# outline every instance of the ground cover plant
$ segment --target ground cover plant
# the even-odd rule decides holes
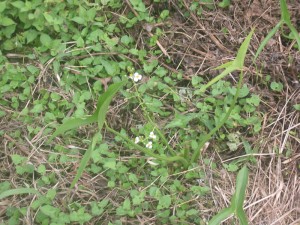
[[[0,140],[1,144],[0,203],[0,224],[229,224],[299,224],[299,145],[300,75],[298,2],[281,0],[254,1],[243,4],[238,1],[220,1],[166,0],[144,1],[139,0],[55,1],[1,1],[0,6]]]

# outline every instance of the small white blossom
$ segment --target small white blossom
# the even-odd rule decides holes
[[[150,141],[146,144],[146,148],[152,149],[152,142]]]
[[[160,165],[154,161],[151,161],[156,159],[151,157],[147,159],[147,162],[151,165],[155,166]]]
[[[140,142],[140,138],[138,137],[136,137],[135,140],[135,144],[139,143]]]
[[[142,75],[136,72],[132,75],[131,73],[130,77],[134,82],[138,82],[139,81],[142,79]]]
[[[155,136],[154,132],[150,132],[150,133],[149,137],[155,140],[156,138],[156,134]]]

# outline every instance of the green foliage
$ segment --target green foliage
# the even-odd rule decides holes
[[[221,224],[222,221],[226,219],[233,214],[235,214],[239,220],[241,225],[247,225],[248,223],[246,215],[243,209],[243,206],[245,198],[245,193],[248,181],[248,172],[249,174],[247,167],[243,167],[239,172],[237,176],[235,193],[234,194],[231,200],[231,203],[229,207],[223,209],[209,221],[208,225],[217,225]]]
[[[19,179],[26,184],[25,188],[12,189],[9,182],[0,183],[0,199],[33,194],[37,195],[28,207],[7,207],[6,214],[9,224],[19,224],[29,209],[35,216],[33,222],[37,224],[70,224],[101,223],[104,216],[110,215],[112,219],[108,224],[122,224],[123,217],[136,217],[152,211],[160,223],[173,224],[205,224],[198,211],[198,207],[192,200],[210,193],[205,172],[197,165],[202,151],[214,137],[212,145],[216,151],[238,151],[242,145],[248,155],[256,152],[238,131],[247,127],[250,135],[259,132],[261,128],[261,116],[257,111],[261,97],[251,92],[250,87],[242,83],[244,61],[253,31],[248,35],[238,51],[235,59],[216,68],[224,71],[207,83],[204,77],[193,75],[191,81],[183,80],[183,71],[171,72],[160,62],[162,52],[157,47],[157,42],[165,31],[159,24],[167,25],[173,11],[164,7],[167,1],[155,0],[151,8],[143,0],[130,0],[125,2],[133,7],[124,7],[124,1],[119,0],[79,1],[7,1],[0,2],[0,74],[0,118],[12,120],[24,125],[27,140],[33,140],[33,147],[39,144],[35,140],[43,134],[49,141],[44,143],[46,162],[32,164],[29,157],[17,153],[9,156]],[[70,194],[62,198],[65,202],[58,200],[66,194],[56,187],[65,176],[61,171],[68,173],[77,165],[73,180],[63,180],[72,188],[76,187],[76,191],[89,194],[90,190],[78,180],[89,174],[94,178],[103,177],[103,186],[95,199],[82,203],[85,199],[73,199]],[[246,182],[238,175],[237,190],[232,202],[235,208],[225,209],[217,220],[226,218],[229,211],[236,214],[245,224],[245,217],[239,196],[243,197],[245,187],[239,185]],[[203,10],[214,10],[216,6],[226,8],[230,5],[230,1],[200,0],[191,2],[190,10],[197,15],[202,15]],[[152,27],[153,37],[142,37],[146,47],[139,49],[134,30],[145,25]],[[235,172],[246,162],[255,162],[254,157],[248,156],[223,165],[228,171]],[[241,72],[237,87],[222,78],[235,71]],[[109,106],[118,92],[119,97],[114,103],[113,117],[107,123],[106,116]],[[10,133],[11,137],[21,142],[25,139],[22,129]],[[143,75],[141,82],[128,82],[126,76],[130,78],[137,72]],[[108,191],[112,193],[117,190],[117,202],[113,202],[110,195],[103,197],[101,192]],[[203,162],[213,170],[217,170],[217,164],[203,157]],[[130,123],[122,125],[123,119],[130,116]],[[281,91],[277,86],[271,83],[271,90]],[[37,189],[28,188],[33,179]],[[214,203],[207,201],[208,206]],[[290,19],[285,15],[284,20]],[[293,33],[290,38],[296,37]]]
[[[297,31],[295,27],[293,26],[290,18],[290,14],[287,7],[286,0],[280,0],[281,15],[281,19],[273,29],[272,29],[261,43],[255,55],[254,59],[255,61],[264,48],[269,41],[275,34],[279,29],[280,28],[282,28],[285,23],[291,31],[292,39],[296,40],[297,44],[298,50],[300,50],[300,36]]]

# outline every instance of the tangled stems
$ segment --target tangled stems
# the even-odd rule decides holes
[[[235,106],[237,101],[242,84],[243,76],[243,71],[241,71],[240,74],[236,92],[232,101],[229,109],[224,117],[218,125],[207,134],[205,136],[198,146],[200,146],[198,151],[194,151],[191,161],[191,163],[195,162],[199,157],[201,149],[202,149],[205,144],[212,136],[213,135],[223,126],[229,117]]]
[[[110,132],[118,136],[124,140],[132,146],[138,150],[139,150],[144,153],[157,159],[164,161],[168,163],[175,162],[177,161],[182,163],[183,166],[187,168],[189,165],[188,161],[184,158],[180,156],[173,156],[171,157],[159,155],[154,153],[150,150],[134,143],[134,142],[127,137],[116,131],[108,126],[106,122],[105,123],[106,129]]]

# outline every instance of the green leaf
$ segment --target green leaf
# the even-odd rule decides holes
[[[29,30],[25,32],[24,33],[25,39],[26,37],[27,44],[31,42],[36,39],[37,35],[38,37],[38,32],[36,30],[32,29]]]
[[[216,68],[225,68],[225,70],[220,74],[214,78],[205,85],[204,85],[196,92],[205,92],[208,87],[209,87],[232,72],[236,70],[241,70],[243,69],[244,61],[250,42],[252,36],[254,32],[254,30],[252,30],[246,38],[240,47],[237,54],[236,58],[231,62],[226,63]]]
[[[3,17],[5,18],[0,18],[0,25],[5,26],[9,26],[15,24],[16,24],[13,20],[7,17]]]
[[[105,121],[106,112],[107,112],[109,105],[112,100],[112,99],[119,90],[126,82],[122,81],[124,82],[117,83],[110,86],[105,93],[101,96],[100,97],[97,105],[97,109],[94,115],[97,116],[98,127],[100,131],[101,130]]]
[[[234,195],[232,199],[232,205],[230,206],[234,207],[235,211],[240,208],[244,209],[243,208],[243,205],[245,197],[245,193],[248,181],[248,175],[249,173],[247,167],[244,166],[239,172],[237,176],[236,185],[236,190]]]
[[[223,209],[208,222],[208,225],[220,225],[222,221],[226,219],[234,213],[234,209],[230,207],[229,208],[225,208]]]
[[[171,203],[171,196],[169,195],[165,195],[159,198],[159,203],[157,207],[157,210],[165,209],[170,207]]]
[[[50,205],[45,205],[40,208],[41,212],[43,212],[43,213],[51,218],[55,218],[57,217],[59,212],[60,212],[60,209],[58,208],[56,208]]]
[[[4,11],[6,8],[6,1],[2,2],[0,2],[0,13]]]
[[[292,106],[295,108],[293,109],[297,109],[295,110],[300,111],[300,104],[296,104]]]
[[[43,33],[44,34],[41,34],[40,38],[41,44],[47,47],[49,47],[50,46],[52,41],[51,37],[47,34]]]
[[[67,131],[74,129],[81,126],[96,122],[98,121],[98,128],[102,127],[105,119],[105,115],[107,111],[109,104],[114,96],[118,91],[126,82],[127,81],[123,81],[115,84],[113,84],[109,87],[105,93],[100,96],[97,104],[97,108],[94,114],[83,119],[81,118],[70,119],[57,128],[55,132],[52,135],[49,140],[49,142],[51,141],[57,136],[66,132]]]
[[[16,154],[12,154],[14,155],[11,155],[11,158],[14,164],[17,165],[21,164],[22,162],[26,161],[26,158],[22,156]]]
[[[73,21],[77,23],[82,25],[86,25],[86,22],[84,18],[80,17],[76,17],[72,18],[72,22]]]
[[[40,195],[40,193],[36,190],[32,188],[16,188],[18,189],[13,189],[5,191],[0,194],[0,200],[6,197],[14,195],[27,194],[33,194]]]
[[[283,89],[283,84],[279,82],[271,82],[270,86],[273,91],[281,92]]]
[[[226,7],[230,6],[231,2],[231,0],[224,0],[217,5],[222,8],[226,8]]]
[[[264,48],[269,41],[275,34],[281,26],[282,25],[282,21],[280,21],[268,34],[265,38],[261,43],[255,55],[254,60],[258,59],[257,58]]]
[[[287,5],[285,0],[280,0],[281,15],[281,19],[285,22],[290,22],[290,15],[288,10]]]
[[[83,173],[85,168],[86,167],[89,160],[90,160],[91,154],[95,149],[96,145],[100,140],[101,142],[101,135],[100,133],[96,133],[93,137],[91,145],[89,147],[85,153],[82,159],[81,159],[79,167],[77,171],[76,175],[71,184],[70,189],[72,189],[78,181]]]

